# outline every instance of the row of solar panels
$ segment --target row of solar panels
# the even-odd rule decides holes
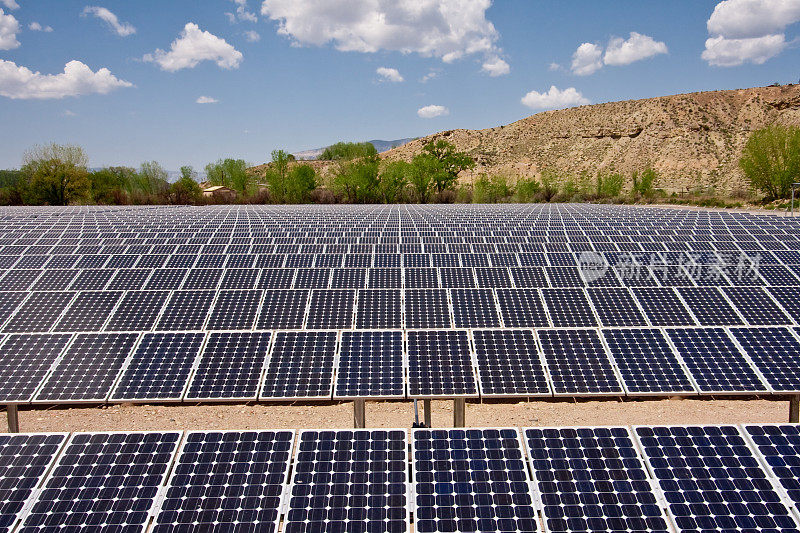
[[[0,435],[0,531],[30,533],[47,531],[164,532],[406,533],[463,532],[697,532],[792,532],[800,530],[800,428],[796,425],[754,425],[594,427],[432,429],[401,430],[292,430],[26,434]]]
[[[617,396],[799,393],[800,389],[800,342],[797,328],[763,327],[759,328],[686,328],[443,330],[402,331],[226,332],[31,334],[15,334],[5,337],[0,345],[0,403],[146,402],[377,398],[529,397],[613,395]]]
[[[40,332],[232,330],[303,329],[307,330],[348,329],[428,329],[436,328],[559,327],[794,325],[800,322],[800,287],[635,287],[631,288],[383,289],[290,289],[143,291],[17,292],[0,293],[0,330],[7,333]]]

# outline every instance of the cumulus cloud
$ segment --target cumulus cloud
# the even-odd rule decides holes
[[[33,31],[40,31],[50,33],[48,32],[53,32],[53,28],[49,26],[43,26],[38,22],[31,22],[28,26],[29,29]]]
[[[20,25],[16,18],[10,14],[4,14],[3,8],[0,8],[0,50],[9,50],[17,48],[20,46],[20,42],[17,40],[16,35],[20,30]]]
[[[45,75],[38,72],[34,72],[23,66],[19,66],[10,61],[0,60],[0,95],[13,99],[58,99],[69,96],[77,96],[91,94],[106,94],[118,88],[133,87],[132,83],[117,78],[106,68],[102,68],[95,72],[82,62],[74,60],[69,62],[65,65],[63,73]]]
[[[19,9],[19,4],[14,0],[0,0],[0,4],[3,4],[7,9],[12,10]]]
[[[439,77],[440,70],[431,68],[419,81],[422,83],[427,83],[428,81],[436,78]]]
[[[337,50],[370,53],[382,50],[418,54],[425,57],[436,57],[448,63],[473,54],[483,55],[492,68],[484,68],[489,74],[502,71],[503,67],[495,60],[502,52],[497,45],[499,34],[492,23],[486,19],[486,11],[492,5],[490,0],[329,0],[263,0],[261,14],[279,23],[278,33],[292,39],[295,44],[321,46],[331,42]]]
[[[199,104],[211,104],[218,103],[218,100],[212,97],[206,96],[201,96],[197,98],[196,103]]]
[[[97,6],[86,6],[82,12],[82,16],[93,16],[105,22],[110,29],[120,37],[126,37],[136,33],[136,28],[132,25],[128,23],[121,23],[116,15],[106,8]]]
[[[614,37],[610,40],[603,57],[603,61],[605,65],[619,66],[626,65],[660,54],[666,54],[669,50],[664,42],[655,41],[652,37],[635,32],[631,32],[629,38],[625,40],[619,37]]]
[[[494,77],[502,76],[508,74],[510,71],[510,67],[507,62],[498,56],[492,56],[482,64],[482,71],[486,72],[489,76]]]
[[[230,0],[236,4],[235,14],[230,12],[224,13],[232,24],[237,21],[257,22],[257,17],[254,13],[247,11],[247,0]]]
[[[747,63],[761,64],[781,53],[788,45],[784,32],[786,27],[800,21],[800,0],[723,0],[717,4],[707,22],[707,26],[710,36],[701,57],[713,66],[733,67]]]
[[[589,100],[573,87],[561,90],[554,86],[551,86],[548,92],[540,93],[536,91],[532,91],[526,94],[520,101],[525,105],[533,109],[560,109],[577,106],[590,104]]]
[[[63,111],[62,115],[66,117],[74,117],[78,115],[74,112],[68,109],[67,109]]]
[[[261,37],[259,33],[255,31],[251,30],[244,32],[245,38],[246,38],[248,42],[256,42],[260,41]]]
[[[186,24],[179,37],[171,43],[171,47],[168,52],[158,48],[154,53],[143,56],[144,62],[155,62],[163,70],[172,72],[186,68],[193,68],[202,61],[214,61],[220,68],[229,69],[238,68],[243,58],[242,54],[224,40],[206,31],[201,30],[197,24],[191,22]]]
[[[439,105],[429,105],[418,109],[417,113],[419,117],[427,119],[433,118],[441,116],[445,116],[449,115],[449,110],[447,107]]]
[[[382,81],[386,81],[396,83],[402,82],[405,80],[396,68],[379,67],[376,72],[380,77]]]
[[[583,43],[577,49],[573,55],[571,69],[574,74],[581,76],[590,75],[602,68],[602,51],[601,47],[593,43]]]

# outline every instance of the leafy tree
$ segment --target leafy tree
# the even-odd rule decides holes
[[[633,186],[633,193],[643,197],[651,197],[655,191],[655,186],[658,180],[658,172],[649,165],[640,174],[637,170],[632,174]]]
[[[265,181],[268,187],[273,201],[277,203],[282,203],[286,202],[288,187],[288,183],[290,154],[283,150],[273,150],[271,153],[272,162],[268,165],[265,175]]]
[[[455,146],[443,139],[434,141],[430,141],[423,146],[423,151],[437,159],[441,166],[442,172],[437,174],[434,178],[434,187],[439,194],[445,190],[453,188],[461,171],[474,168],[476,164],[474,160],[464,152],[456,151]]]
[[[341,162],[333,179],[333,187],[335,191],[343,195],[348,203],[368,203],[374,201],[379,183],[379,162],[377,156],[373,156],[357,160]]]
[[[0,170],[0,205],[21,205],[23,202],[23,194],[25,186],[24,174],[18,170]]]
[[[189,205],[197,203],[202,195],[202,191],[196,179],[196,173],[191,166],[181,166],[181,177],[174,183],[170,186],[170,199],[171,203],[179,205]]]
[[[197,180],[197,175],[196,171],[194,171],[193,167],[189,165],[185,165],[180,167],[180,179],[190,179],[196,182]]]
[[[213,184],[227,187],[236,191],[240,194],[244,196],[252,193],[255,185],[253,177],[247,172],[248,165],[243,159],[237,159],[225,158],[206,165],[205,169],[208,181]]]
[[[370,143],[366,142],[362,143],[344,142],[339,142],[324,149],[322,153],[318,156],[318,160],[347,161],[355,159],[372,157],[377,155],[377,149]]]
[[[612,172],[608,173],[602,172],[598,172],[596,179],[596,195],[601,198],[613,198],[619,196],[624,184],[624,178],[622,174],[617,172]]]
[[[541,184],[533,178],[520,178],[515,185],[515,201],[520,202],[530,202],[536,200],[541,190]]]
[[[412,161],[412,167],[409,179],[410,184],[417,201],[423,204],[428,202],[432,193],[433,184],[438,180],[443,179],[444,171],[439,160],[429,153],[423,153],[415,156]]]
[[[168,173],[156,160],[142,163],[138,173],[133,176],[130,187],[133,194],[139,197],[139,200],[149,203],[165,201],[167,195],[170,187],[168,181]]]
[[[389,204],[396,203],[398,199],[409,182],[409,179],[413,171],[413,165],[403,161],[395,161],[386,163],[379,176],[378,194],[383,202]]]
[[[316,178],[316,172],[313,167],[307,164],[294,165],[289,171],[286,182],[285,195],[285,201],[288,203],[304,203],[309,201],[312,191],[317,187]]]
[[[739,164],[746,177],[754,188],[762,191],[771,199],[788,197],[791,190],[791,183],[800,180],[800,128],[777,125],[772,125],[753,132],[745,145]]]
[[[505,175],[499,174],[489,177],[485,174],[481,174],[476,180],[473,185],[473,203],[496,203],[508,199],[513,193],[512,189]]]
[[[68,205],[85,199],[89,196],[90,186],[87,167],[88,163],[88,158],[80,146],[51,144],[35,146],[24,153],[23,160],[22,174],[27,181],[26,194],[28,201],[35,204]]]
[[[131,183],[135,180],[136,170],[128,167],[107,167],[90,173],[88,177],[90,182],[92,202],[99,204],[118,204],[125,203],[127,191],[131,190]]]

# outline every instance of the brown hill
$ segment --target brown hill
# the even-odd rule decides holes
[[[425,137],[384,153],[382,158],[410,160],[429,139],[444,138],[473,157],[479,165],[466,179],[481,173],[504,173],[511,176],[538,177],[543,169],[552,169],[564,173],[595,172],[600,169],[616,169],[629,177],[633,171],[652,165],[661,175],[659,186],[669,192],[711,186],[722,192],[733,192],[747,188],[738,166],[738,159],[750,132],[770,124],[800,125],[800,84],[749,89],[701,92],[639,100],[607,103],[540,113],[505,126],[479,130],[451,130]]]

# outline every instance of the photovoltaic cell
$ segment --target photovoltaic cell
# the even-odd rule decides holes
[[[396,289],[370,289],[358,291],[358,301],[356,311],[356,329],[397,329],[402,328],[403,319],[402,312],[401,291]]]
[[[105,328],[106,331],[149,331],[155,323],[159,313],[170,293],[166,291],[129,291],[123,297]]]
[[[123,293],[119,291],[87,291],[78,293],[57,324],[53,327],[53,331],[63,332],[92,331],[100,331],[108,319]]]
[[[4,332],[48,332],[58,320],[61,314],[76,294],[72,292],[33,292],[18,309],[16,313],[5,323]]]
[[[743,323],[734,309],[725,299],[716,287],[682,287],[677,289],[691,311],[701,325],[743,325]]]
[[[725,287],[722,290],[733,303],[748,323],[755,326],[760,325],[787,325],[793,322],[768,295],[764,289],[760,287]]]
[[[287,483],[294,438],[293,431],[200,432],[194,431],[187,433],[177,457],[175,466],[168,482],[163,501],[157,511],[153,533],[171,533],[179,531],[226,531],[240,533],[248,531],[277,532],[279,523],[281,496]]]
[[[647,325],[644,317],[637,306],[635,301],[628,290],[623,288],[588,288],[587,290],[602,325],[611,327],[630,326],[640,326]]]
[[[453,315],[456,328],[500,327],[500,320],[497,311],[492,289],[450,289],[453,306]]]
[[[257,329],[302,329],[309,290],[294,290],[265,290],[257,323]]]
[[[509,288],[496,289],[496,294],[504,327],[549,327],[549,321],[540,294],[536,289],[524,288],[513,289]]]
[[[336,352],[337,332],[323,331],[306,331],[304,332],[277,332],[264,375],[264,380],[260,395],[261,399],[302,398],[330,398],[332,393],[334,364]]]
[[[402,331],[358,331],[354,332],[344,331],[342,335],[336,382],[334,392],[334,398],[402,398],[405,393]]]
[[[659,288],[637,288],[631,289],[635,297],[640,304],[651,324],[655,326],[694,326],[696,322],[672,288],[667,287]]]
[[[550,395],[551,393],[547,378],[539,356],[534,335],[531,330],[474,330],[473,335],[477,364],[478,377],[482,396],[531,396]]]
[[[405,430],[358,430],[314,431],[308,430],[300,433],[297,454],[290,487],[284,531],[288,533],[332,532],[365,533],[404,533],[409,531],[409,513],[407,467],[407,439]]]
[[[71,336],[67,334],[13,334],[6,337],[0,348],[0,403],[28,403],[43,379],[48,373],[59,356],[70,341]]]
[[[420,533],[447,532],[538,532],[539,525],[531,494],[531,488],[518,430],[510,428],[495,429],[458,429],[442,430],[416,429],[412,435],[412,465],[415,501],[415,530]]]
[[[196,291],[183,291],[173,291],[155,327],[156,330],[164,331],[197,330],[202,330],[215,297],[215,292],[210,290]]]
[[[800,391],[800,342],[785,328],[771,327],[761,328],[731,328],[731,333],[765,378],[774,391],[789,392],[795,392]]]
[[[614,372],[613,366],[604,349],[596,330],[538,330],[539,340],[551,379],[555,395],[577,395],[624,394],[623,390]]]
[[[405,326],[409,329],[444,328],[452,327],[448,303],[447,291],[443,289],[406,289],[405,294]]]
[[[316,290],[312,292],[306,324],[306,329],[348,329],[352,327],[355,295],[355,291],[348,289],[333,289],[329,290]]]
[[[545,304],[554,327],[589,327],[596,326],[597,322],[586,295],[582,289],[541,289]]]
[[[214,307],[209,316],[206,326],[207,330],[247,330],[252,329],[256,319],[262,294],[262,290],[223,290],[218,292]]]
[[[455,330],[439,331],[409,331],[407,340],[409,396],[413,398],[434,397],[477,396],[477,385],[471,362],[469,342],[466,331]]]
[[[766,425],[744,425],[744,429],[751,439],[759,453],[763,457],[772,476],[777,478],[789,497],[796,505],[800,503],[800,426],[794,424]]]

